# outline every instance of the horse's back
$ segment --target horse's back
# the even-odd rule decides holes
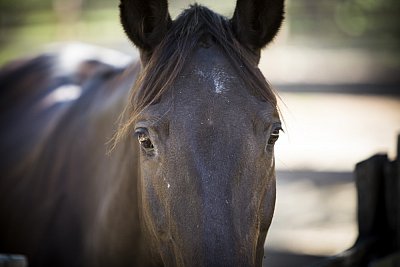
[[[94,187],[94,178],[101,184],[100,172],[106,173],[96,166],[108,164],[106,153],[107,148],[106,143],[110,139],[128,92],[138,71],[137,63],[130,67],[121,63],[121,58],[115,58],[117,64],[112,64],[112,58],[104,59],[86,54],[80,58],[67,58],[76,55],[67,49],[59,53],[45,54],[32,59],[16,61],[5,66],[0,71],[0,121],[2,128],[0,135],[0,175],[0,253],[21,253],[27,255],[31,266],[76,266],[81,264],[88,228],[98,208],[95,203],[103,192]],[[107,169],[118,168],[109,165]],[[69,51],[70,55],[64,55]]]
[[[82,45],[72,44],[56,52],[43,55],[30,59],[21,60],[12,62],[0,69],[0,120],[3,130],[0,134],[0,146],[2,153],[2,159],[0,165],[0,171],[4,167],[8,169],[11,164],[21,160],[19,157],[27,155],[26,151],[34,151],[32,147],[40,144],[39,140],[44,139],[55,130],[65,114],[70,113],[82,106],[84,101],[89,102],[84,106],[87,108],[104,105],[93,98],[102,90],[107,90],[109,95],[118,94],[117,89],[98,86],[107,83],[124,71],[127,65],[128,59],[116,58],[116,65],[111,65],[110,59],[105,60],[96,56],[94,52],[90,56],[82,55],[82,51],[100,49]],[[128,89],[117,85],[119,91]],[[124,64],[120,63],[125,60]]]

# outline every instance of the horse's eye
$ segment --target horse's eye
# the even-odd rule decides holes
[[[143,128],[139,128],[135,130],[135,135],[137,136],[138,140],[138,141],[141,146],[146,152],[150,152],[154,150],[154,146],[149,136],[147,129]]]
[[[268,141],[268,144],[271,145],[276,144],[274,143],[278,140],[280,131],[283,129],[279,127],[279,128],[274,129],[272,132]]]

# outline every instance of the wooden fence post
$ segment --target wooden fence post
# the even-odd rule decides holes
[[[336,256],[332,257],[313,266],[317,267],[361,267],[365,266],[374,267],[400,267],[400,136],[399,134],[397,146],[397,158],[393,161],[389,161],[387,155],[375,155],[368,159],[357,164],[355,170],[355,179],[358,201],[358,207],[357,211],[359,235],[353,247]]]
[[[396,207],[397,217],[396,215],[397,221],[395,227],[396,227],[397,239],[396,246],[396,250],[399,251],[400,251],[400,135],[398,135],[397,142],[397,151],[396,166],[397,164],[396,173],[396,177],[397,184],[396,193],[395,193],[397,198],[396,199]]]

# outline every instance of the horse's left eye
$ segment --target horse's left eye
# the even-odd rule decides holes
[[[139,143],[143,149],[147,152],[150,152],[154,150],[154,146],[150,138],[147,130],[143,128],[139,128],[135,130],[135,135],[137,136]]]
[[[281,129],[282,130],[279,126],[279,128],[274,129],[272,132],[268,141],[268,144],[271,145],[276,144],[274,143],[278,140]]]

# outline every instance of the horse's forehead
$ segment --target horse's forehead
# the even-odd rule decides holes
[[[238,74],[224,54],[217,46],[212,46],[207,48],[200,48],[196,50],[192,58],[184,72],[183,75],[187,75],[191,76],[193,80],[196,80],[198,85],[212,93],[229,95],[229,91],[234,87],[243,87],[243,83],[239,80]]]
[[[191,58],[186,64],[180,76],[178,77],[173,89],[173,100],[175,109],[183,109],[188,113],[203,111],[209,111],[229,113],[237,113],[238,109],[250,108],[256,99],[250,93],[250,91],[242,80],[237,70],[218,46],[215,45],[207,48],[201,47],[195,50]]]

